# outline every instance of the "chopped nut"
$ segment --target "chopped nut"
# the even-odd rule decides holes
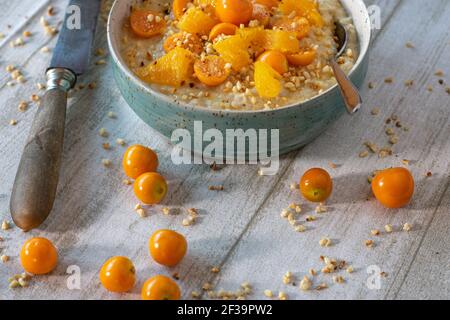
[[[1,255],[0,258],[0,260],[4,263],[8,262],[9,260],[9,256],[5,255]]]
[[[207,282],[203,284],[202,289],[202,290],[207,291],[212,289],[212,285],[209,283]]]
[[[348,266],[350,267],[347,267],[346,272],[349,273],[353,273],[354,269],[352,266]]]
[[[406,80],[404,83],[406,87],[410,87],[413,86],[414,82],[414,80],[408,79],[410,80]]]
[[[371,114],[374,115],[378,115],[380,111],[379,108],[374,108],[371,110]]]
[[[290,190],[295,190],[299,188],[299,185],[296,183],[291,183],[290,186]]]
[[[309,222],[317,220],[315,219],[317,218],[311,215],[309,215],[306,217],[306,221]]]
[[[200,294],[196,291],[192,291],[191,294],[192,298],[196,298],[195,299],[200,297]]]
[[[412,49],[416,47],[412,44],[414,43],[408,42],[406,42],[405,46],[408,48]]]
[[[126,185],[131,185],[132,183],[132,181],[128,179],[124,179],[123,181],[122,179],[122,183]]]
[[[317,273],[315,269],[309,269],[309,271],[308,271],[311,276],[313,276],[317,275]]]
[[[110,144],[107,142],[103,143],[102,144],[102,148],[106,150],[109,150],[110,148]]]
[[[105,65],[107,63],[105,59],[101,59],[97,61],[94,63],[97,65]]]
[[[438,70],[435,72],[435,76],[442,77],[444,76],[444,72],[442,70]]]
[[[290,212],[288,209],[283,209],[280,214],[281,217],[286,218],[289,216]]]
[[[166,215],[169,215],[170,213],[170,209],[167,207],[163,207],[162,209],[162,213]]]
[[[146,214],[144,209],[140,208],[136,210],[136,213],[142,218],[146,217]]]
[[[270,290],[266,289],[265,291],[264,289],[264,295],[267,297],[272,298],[273,296],[273,292]]]
[[[372,89],[376,86],[375,85],[373,82],[369,82],[368,84],[368,88],[371,89]]]
[[[384,82],[386,83],[390,83],[388,84],[393,83],[394,79],[391,77],[387,77],[389,78],[385,78]]]
[[[99,131],[99,135],[103,137],[108,137],[109,135],[109,134],[105,128],[100,128]]]
[[[109,159],[102,159],[102,162],[103,166],[108,167],[110,167],[112,165],[112,161]]]
[[[328,288],[328,285],[326,283],[322,283],[320,284],[314,289],[318,291],[323,290]]]
[[[385,231],[388,233],[389,233],[393,232],[393,228],[392,225],[388,224],[384,226]]]
[[[216,266],[215,266],[211,268],[211,272],[214,273],[219,273],[220,272],[220,268]]]
[[[321,238],[319,242],[320,246],[325,247],[329,247],[332,243],[331,239],[327,238]]]
[[[21,101],[18,106],[18,110],[21,112],[27,111],[26,110],[28,106],[28,103],[25,101]]]
[[[294,229],[296,232],[304,232],[306,229],[304,225],[300,224],[298,225],[296,225]]]
[[[371,229],[371,234],[375,236],[380,235],[380,231],[376,229],[372,230]]]
[[[23,278],[19,278],[18,281],[20,286],[22,287],[26,287],[28,286],[28,282],[24,279]]]
[[[116,114],[114,112],[110,111],[111,112],[108,112],[107,116],[112,119],[116,118]]]
[[[302,280],[300,282],[300,289],[304,291],[306,291],[310,289],[312,285],[312,283],[310,279],[306,276],[304,276]]]
[[[288,272],[285,273],[282,280],[284,284],[288,284],[292,282],[292,273],[288,271]]]
[[[142,208],[142,205],[139,203],[135,205],[134,210],[137,210]]]
[[[344,278],[341,276],[333,276],[333,281],[336,283],[340,283],[340,284],[345,282]]]
[[[12,280],[9,285],[9,288],[16,288],[20,287],[20,283],[16,280]]]
[[[209,187],[208,185],[208,190],[213,191],[223,191],[224,189],[225,188],[221,185],[216,186],[210,185]]]
[[[413,230],[412,229],[412,225],[408,223],[405,223],[403,226],[403,230],[408,232],[409,231]]]
[[[116,138],[116,143],[119,145],[124,146],[126,144],[124,139],[118,138],[117,140]]]
[[[286,293],[282,291],[280,291],[278,295],[279,300],[287,300],[288,297]]]
[[[373,247],[374,243],[373,240],[365,240],[365,243],[366,247],[370,247],[369,248]]]
[[[315,208],[315,212],[318,213],[318,214],[327,212],[327,210],[326,205],[325,207],[322,203],[320,204]]]
[[[8,221],[5,220],[2,222],[1,229],[5,231],[10,229],[10,225]]]
[[[46,46],[43,47],[39,50],[43,53],[47,53],[50,52],[50,49]]]
[[[358,156],[361,158],[366,158],[369,154],[370,153],[366,150],[365,150],[361,152],[360,152]]]

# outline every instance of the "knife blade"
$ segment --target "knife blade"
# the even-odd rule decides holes
[[[64,136],[64,129],[67,101],[67,92],[75,85],[77,76],[85,72],[88,66],[98,14],[100,9],[100,0],[71,0],[69,5],[50,65],[46,72],[47,82],[47,88],[40,106],[37,110],[19,163],[12,191],[10,202],[10,210],[13,221],[19,227],[25,231],[35,228],[42,224],[50,213],[53,207],[58,183]]]
[[[66,15],[50,65],[49,69],[56,68],[65,68],[70,70],[77,75],[81,75],[88,67],[98,16],[100,9],[100,0],[71,0]]]

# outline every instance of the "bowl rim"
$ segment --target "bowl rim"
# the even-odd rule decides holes
[[[163,101],[184,111],[188,110],[194,112],[202,112],[212,114],[247,114],[270,113],[295,108],[300,108],[305,105],[312,104],[317,101],[328,95],[332,92],[338,90],[338,84],[333,85],[323,92],[309,99],[299,103],[292,103],[274,109],[246,110],[224,109],[213,109],[200,105],[196,105],[182,101],[176,100],[169,96],[153,89],[135,75],[132,71],[124,62],[119,52],[117,43],[113,42],[112,31],[112,24],[113,16],[118,5],[121,0],[115,0],[108,15],[107,28],[107,39],[109,50],[114,62],[125,75],[136,85],[145,92]],[[358,42],[360,51],[356,62],[348,74],[349,78],[360,66],[368,53],[372,37],[372,29],[370,26],[367,37],[367,41],[363,47],[359,38]],[[367,7],[363,0],[356,0],[364,10],[361,13],[364,19],[370,24],[370,19]],[[348,13],[348,10],[343,3],[341,4]]]

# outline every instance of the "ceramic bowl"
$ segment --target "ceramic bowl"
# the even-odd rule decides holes
[[[339,89],[336,85],[319,95],[305,102],[288,105],[274,110],[242,111],[230,110],[213,110],[177,101],[154,90],[134,75],[127,66],[120,54],[119,47],[122,35],[122,25],[128,18],[130,10],[131,0],[117,0],[113,6],[109,18],[107,31],[109,48],[113,62],[113,71],[116,82],[124,98],[133,111],[146,123],[166,137],[170,139],[174,130],[180,128],[187,129],[193,137],[194,121],[202,121],[203,131],[212,128],[220,130],[224,135],[226,129],[279,129],[279,153],[283,154],[303,146],[325,131],[327,127],[345,113],[345,109]],[[358,86],[362,85],[367,73],[371,32],[370,18],[366,7],[362,0],[340,0],[344,7],[352,17],[359,39],[359,57],[349,75],[350,79]]]

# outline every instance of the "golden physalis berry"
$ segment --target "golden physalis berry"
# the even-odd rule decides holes
[[[263,53],[259,56],[257,60],[265,63],[269,65],[270,66],[281,75],[285,74],[288,70],[288,62],[285,55],[282,53],[278,51],[274,50],[268,50]]]
[[[253,11],[253,6],[251,1],[247,0],[216,0],[215,5],[216,14],[220,21],[232,23],[238,26],[241,24],[245,24],[249,22],[252,17]]]
[[[312,168],[305,172],[300,181],[300,190],[302,195],[308,200],[314,202],[324,202],[330,195],[332,191],[332,180],[330,176],[326,170],[319,168]]]
[[[57,265],[58,257],[57,251],[55,247],[52,242],[45,238],[38,237],[32,238],[26,241],[23,246],[20,253],[20,261],[25,271],[32,274],[39,275],[50,273]]]
[[[176,265],[182,260],[186,253],[187,249],[187,242],[183,235],[171,230],[158,230],[153,234],[149,240],[149,250],[152,257],[159,264],[171,267]]]
[[[194,65],[194,71],[199,81],[208,86],[217,86],[223,83],[227,78],[230,72],[230,68],[228,68],[224,59],[218,56],[214,55],[210,55],[202,59],[197,60]]]
[[[181,295],[180,290],[177,284],[173,280],[168,277],[162,275],[158,275],[147,279],[142,288],[141,294],[142,300],[179,300]]]
[[[136,273],[135,268],[131,260],[126,257],[120,256],[112,257],[105,262],[102,267],[99,274],[100,280],[104,288],[112,292],[125,292],[129,291],[133,288],[136,281]]]
[[[130,25],[133,32],[138,36],[144,38],[148,38],[163,33],[166,27],[166,23],[164,19],[157,13],[153,11],[149,10],[136,9],[131,12],[130,19]]]
[[[372,191],[379,202],[388,208],[398,208],[406,206],[410,201],[414,192],[414,180],[409,170],[399,167],[401,168],[392,168],[384,170],[378,173],[372,181]]]

